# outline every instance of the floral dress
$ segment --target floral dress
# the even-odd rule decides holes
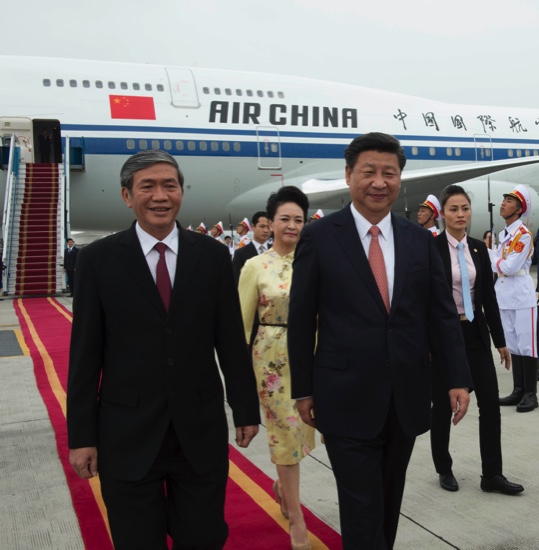
[[[300,462],[315,446],[314,429],[302,422],[294,401],[291,397],[291,382],[287,346],[287,324],[289,304],[289,296],[292,273],[293,252],[282,257],[272,249],[247,261],[241,271],[239,290],[243,320],[246,333],[246,341],[250,341],[255,313],[258,313],[260,325],[253,343],[253,362],[261,404],[263,408],[272,463],[282,465],[292,465]]]

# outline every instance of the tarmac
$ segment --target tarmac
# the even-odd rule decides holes
[[[523,484],[526,490],[516,497],[482,492],[479,486],[481,473],[478,436],[478,412],[474,396],[467,417],[453,429],[450,448],[454,462],[453,470],[460,486],[459,492],[450,493],[441,489],[432,462],[428,432],[417,439],[408,474],[395,550],[539,550],[539,409],[529,413],[517,413],[514,407],[502,407],[502,445],[505,475],[511,481]],[[35,382],[32,358],[21,354],[15,335],[20,326],[10,296],[0,302],[0,355],[7,355],[0,358],[0,550],[81,550],[84,546],[57,450],[53,428]],[[317,447],[301,464],[301,495],[304,505],[339,532],[338,504],[334,480],[324,445],[318,442]],[[240,451],[269,476],[275,477],[275,469],[269,459],[264,426],[248,449]],[[497,365],[500,395],[507,395],[512,389],[512,374]],[[71,299],[64,295],[56,298],[67,308],[71,309]],[[497,351],[493,349],[495,363],[499,362]]]

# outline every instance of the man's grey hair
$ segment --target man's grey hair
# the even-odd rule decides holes
[[[141,151],[133,155],[125,162],[121,170],[121,186],[126,188],[131,193],[134,174],[139,171],[150,167],[158,163],[166,163],[171,165],[177,170],[178,176],[178,181],[183,191],[184,178],[177,162],[169,153],[159,150],[152,150],[148,151]]]

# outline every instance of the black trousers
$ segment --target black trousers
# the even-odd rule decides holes
[[[68,285],[70,290],[70,294],[74,294],[75,282],[75,270],[66,270],[67,285]]]
[[[228,527],[224,519],[224,508],[228,468],[228,461],[215,470],[203,475],[196,473],[186,461],[172,424],[167,432],[158,456],[151,470],[143,479],[136,481],[124,481],[100,475],[102,494],[107,510],[115,550],[167,550],[167,533],[174,542],[173,550],[222,550],[228,536]]]
[[[484,343],[479,332],[476,319],[472,322],[461,321],[467,356],[479,410],[479,441],[483,476],[490,477],[502,474],[501,429],[501,416],[500,412],[498,383],[491,351]],[[444,474],[451,472],[452,466],[452,458],[449,451],[450,432],[452,415],[448,393],[448,387],[442,376],[440,363],[443,359],[433,353],[432,360],[433,382],[432,409],[431,446],[434,465],[437,473]]]
[[[409,437],[402,431],[393,402],[385,425],[378,437],[368,440],[344,438],[324,434],[324,438],[328,454],[337,483],[343,550],[391,550],[395,541],[405,483],[406,472],[416,438]]]

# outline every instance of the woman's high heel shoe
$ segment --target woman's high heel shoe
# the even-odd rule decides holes
[[[284,510],[283,507],[282,502],[282,498],[279,492],[278,484],[278,480],[275,480],[274,484],[273,485],[273,491],[275,495],[275,502],[279,504],[281,513],[286,519],[289,519],[289,516],[288,511]]]

